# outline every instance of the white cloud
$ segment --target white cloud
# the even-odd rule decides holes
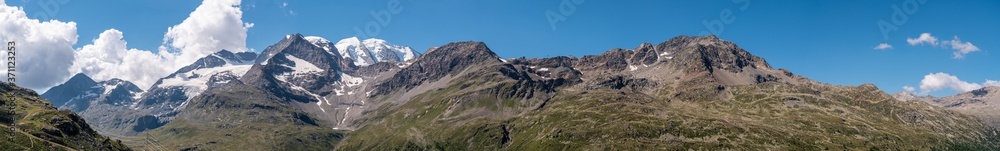
[[[1000,87],[1000,81],[988,80],[982,85],[987,86],[996,86]]]
[[[288,5],[288,3],[287,2],[283,2],[281,6],[281,8],[287,7]]]
[[[923,33],[917,38],[907,38],[907,42],[911,45],[925,44],[929,44],[933,46],[937,46],[938,44],[938,39],[930,34],[931,33]]]
[[[880,44],[873,48],[873,49],[878,50],[892,49],[894,47],[886,43],[882,43]]]
[[[16,71],[14,71],[16,81],[14,82],[20,86],[32,89],[41,92],[67,79],[71,74],[68,70],[62,70],[70,67],[74,59],[73,50],[73,46],[77,41],[77,28],[75,22],[62,22],[57,20],[41,21],[27,17],[22,7],[7,6],[5,2],[0,0],[0,40],[4,45],[3,50],[6,51],[7,42],[11,41],[15,42]],[[5,52],[0,56],[7,58],[8,54]],[[7,59],[4,59],[3,64],[6,65]],[[4,71],[6,76],[6,68]]]
[[[932,73],[924,76],[924,77],[921,81],[920,90],[921,88],[921,93],[925,94],[946,89],[949,89],[960,92],[965,92],[981,88],[985,85],[988,86],[1000,86],[1000,82],[991,80],[988,80],[982,84],[966,82],[961,80],[956,76],[951,75],[941,72],[936,73]]]
[[[180,24],[170,27],[164,35],[164,41],[157,53],[141,50],[127,48],[127,43],[123,39],[123,33],[114,29],[107,30],[91,43],[73,51],[78,38],[76,23],[54,20],[44,21],[28,18],[22,7],[7,6],[4,0],[0,0],[0,35],[0,39],[5,45],[8,40],[16,42],[17,71],[14,72],[18,85],[41,92],[64,81],[73,74],[82,72],[98,80],[118,78],[134,82],[142,88],[146,88],[158,79],[183,66],[191,63],[204,56],[224,49],[236,52],[249,51],[246,47],[246,31],[254,25],[253,23],[243,23],[239,0],[206,0]],[[4,59],[8,53],[0,53]]]
[[[901,88],[903,88],[905,92],[914,92],[915,90],[915,88],[911,86],[904,86]]]
[[[954,56],[954,58],[959,59],[964,58],[964,55],[969,54],[967,53],[979,51],[981,50],[978,47],[974,45],[969,42],[964,42],[960,41],[958,37],[956,35],[953,40],[948,41],[946,44],[951,46],[951,49],[955,50],[955,52],[953,52]]]
[[[947,41],[940,41],[942,48],[946,48],[951,45],[950,49],[954,50],[953,55],[953,59],[962,59],[967,54],[972,52],[981,51],[978,47],[969,42],[964,42],[960,40],[958,36],[955,36],[954,39]],[[929,33],[923,33],[917,38],[907,38],[907,42],[912,45],[928,44],[934,46],[938,46],[939,42],[937,38],[933,36]],[[879,45],[874,49],[878,49],[878,48],[883,45]]]
[[[166,76],[180,68],[190,64],[200,58],[224,49],[236,52],[249,51],[246,47],[246,31],[253,26],[253,23],[243,23],[239,0],[205,0],[181,23],[168,28],[164,36],[164,42],[155,52],[128,48],[122,32],[115,29],[106,30],[90,44],[77,49],[76,56],[77,60],[69,70],[73,73],[84,73],[99,81],[117,78],[133,82],[142,89],[147,89],[158,79]]]
[[[79,48],[75,55],[77,59],[69,69],[71,73],[84,73],[98,81],[102,81],[117,78],[132,82],[143,89],[149,88],[156,80],[172,73],[172,70],[164,67],[173,67],[173,59],[167,57],[155,54],[149,51],[133,49],[127,49],[127,42],[123,40],[123,33],[115,29],[110,29],[101,33],[97,39],[93,40],[93,43]],[[169,56],[171,54],[164,54]]]
[[[198,59],[207,55],[224,49],[236,52],[240,52],[247,51],[246,44],[247,30],[254,25],[251,23],[244,23],[242,20],[242,12],[240,9],[240,0],[206,0],[190,14],[189,17],[179,24],[169,28],[164,36],[164,46],[159,47],[162,50],[168,50],[176,55],[176,64],[181,65],[186,65],[192,63]],[[171,70],[175,70],[181,67],[176,67]]]

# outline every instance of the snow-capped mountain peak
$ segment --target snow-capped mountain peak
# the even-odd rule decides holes
[[[351,58],[356,66],[365,66],[380,62],[403,62],[417,57],[421,54],[414,51],[410,47],[406,46],[393,45],[384,40],[372,38],[361,40],[356,37],[349,37],[339,41],[334,45],[341,56],[345,58]]]
[[[355,37],[348,37],[350,38],[345,38],[339,41],[338,41],[336,45],[340,48],[344,46],[349,46],[351,45],[356,46],[361,45],[361,41],[359,38]]]
[[[388,60],[395,59],[396,62],[401,62],[415,58],[420,54],[415,53],[410,47],[406,46],[400,46],[391,44],[384,40],[371,38],[365,40],[361,43],[368,47],[368,50],[372,52],[378,60]],[[391,53],[394,55],[380,55],[383,54],[389,54]],[[384,52],[386,51],[392,51],[390,52]]]
[[[332,54],[335,53],[332,49],[334,49],[332,42],[322,37],[314,36],[305,36],[304,39],[317,46],[318,47],[322,48],[327,51],[327,52]]]
[[[257,56],[254,52],[243,52],[235,53],[225,50],[220,51],[204,57],[191,64],[180,69],[172,74],[162,78],[158,81],[147,91],[149,93],[143,93],[137,105],[133,105],[133,109],[146,108],[158,108],[156,113],[161,113],[182,108],[187,100],[192,98],[207,90],[223,86],[231,81],[236,80],[250,69]]]
[[[64,83],[57,86],[42,94],[42,97],[50,101],[54,106],[65,109],[69,109],[78,112],[86,110],[93,104],[99,104],[101,103],[113,105],[131,104],[134,100],[134,94],[141,93],[144,91],[131,82],[115,78],[106,81],[96,82],[84,74],[80,73]]]

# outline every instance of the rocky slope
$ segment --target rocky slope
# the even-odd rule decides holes
[[[119,141],[100,135],[87,124],[83,118],[68,110],[59,110],[32,90],[14,86],[5,83],[0,85],[0,94],[4,95],[4,99],[0,99],[0,132],[6,137],[0,140],[0,145],[5,150],[132,150]],[[14,136],[10,140],[5,136]]]
[[[902,100],[919,100],[953,111],[978,117],[991,126],[996,128],[1000,128],[1000,87],[992,86],[990,87],[986,87],[941,98],[930,96],[919,97],[915,95],[904,92],[897,93],[895,98]]]

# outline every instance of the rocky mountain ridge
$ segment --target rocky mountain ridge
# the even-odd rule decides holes
[[[985,122],[994,127],[1000,128],[1000,87],[994,86],[990,86],[945,97],[940,98],[928,95],[929,96],[917,96],[913,94],[905,92],[900,92],[893,95],[896,99],[903,101],[909,101],[916,100],[925,102],[945,109],[978,117]]]

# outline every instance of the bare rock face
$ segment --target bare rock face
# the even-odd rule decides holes
[[[247,84],[264,88],[280,96],[288,96],[285,100],[292,100],[302,102],[310,102],[323,101],[319,96],[331,93],[338,86],[331,84],[341,79],[341,73],[352,73],[356,70],[357,66],[351,66],[349,62],[336,53],[336,48],[328,48],[333,50],[327,51],[326,48],[321,48],[307,40],[300,34],[290,35],[276,44],[269,47],[261,53],[257,60],[258,63],[254,64],[240,80]]]
[[[115,78],[107,81],[98,82],[104,87],[106,93],[101,98],[99,103],[119,106],[126,105],[130,105],[134,102],[137,94],[144,91],[131,82]]]
[[[658,45],[657,48],[661,48],[662,52],[672,54],[674,54],[672,62],[676,62],[674,65],[689,72],[707,71],[713,73],[722,70],[735,73],[741,72],[747,69],[771,69],[770,65],[762,58],[751,54],[731,42],[727,41],[721,40],[714,36],[696,37],[680,36],[671,39]]]
[[[1000,87],[990,86],[967,92],[961,93],[946,97],[940,98],[924,99],[929,103],[946,108],[946,109],[980,117],[985,122],[996,128],[1000,128]]]
[[[601,89],[601,88],[617,90],[623,89],[626,90],[638,90],[657,85],[650,80],[643,78],[635,78],[631,76],[625,75],[613,75],[611,76],[605,76],[599,77],[593,80],[588,84],[587,89],[593,90],[594,89]]]
[[[498,56],[493,52],[483,42],[473,42],[456,42],[445,45],[428,52],[421,57],[415,60],[412,64],[398,72],[388,80],[378,85],[375,90],[374,94],[385,94],[400,89],[410,89],[426,81],[435,81],[449,74],[455,74],[470,66],[486,64],[497,64],[501,62]]]
[[[693,84],[698,85],[714,84],[727,85],[741,85],[770,82],[789,83],[798,83],[810,81],[802,77],[798,77],[786,70],[775,70],[762,58],[752,54],[731,42],[719,39],[714,36],[693,37],[689,36],[679,36],[655,45],[644,43],[632,50],[618,48],[607,51],[599,55],[587,56],[577,59],[571,59],[575,62],[571,67],[583,72],[585,77],[597,78],[604,74],[630,74],[638,78],[645,78],[654,83],[663,83],[688,82],[683,87],[689,87]]]
[[[593,56],[585,56],[579,59],[574,66],[578,67],[577,69],[584,71],[602,70],[613,71],[620,71],[628,69],[628,65],[627,59],[634,53],[633,51],[617,48],[605,52],[599,55]]]
[[[659,57],[656,51],[652,45],[653,44],[647,43],[642,43],[640,46],[635,49],[633,54],[630,58],[629,61],[633,63],[633,64],[637,64],[648,65],[656,63],[657,60],[658,62]]]

